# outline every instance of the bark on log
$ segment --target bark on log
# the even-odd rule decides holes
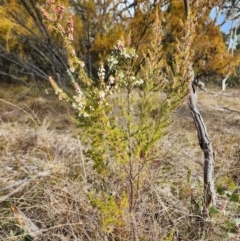
[[[216,204],[215,196],[214,179],[214,167],[215,157],[211,142],[208,136],[206,127],[201,115],[197,106],[196,99],[194,91],[194,87],[192,87],[190,93],[189,99],[188,100],[188,104],[190,108],[194,121],[197,130],[198,136],[199,144],[204,154],[204,201],[203,214],[204,218],[209,216],[208,209],[211,203],[214,207]]]

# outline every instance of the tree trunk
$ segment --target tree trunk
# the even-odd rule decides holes
[[[230,76],[230,74],[227,74],[223,80],[222,81],[222,91],[225,91],[226,89],[227,84],[226,83]]]

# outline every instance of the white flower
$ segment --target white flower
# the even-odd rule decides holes
[[[87,113],[85,112],[83,113],[83,117],[87,118],[87,117],[91,116]]]
[[[78,92],[80,93],[76,96],[73,96],[73,97],[75,101],[72,105],[74,107],[72,108],[78,109],[78,111],[82,112],[84,109],[86,105],[86,101],[84,96],[83,96],[82,92]]]
[[[75,109],[77,109],[77,107],[76,103],[72,103],[72,107]]]
[[[133,85],[138,86],[142,85],[144,82],[142,79],[138,79],[140,80],[136,80],[133,84]]]
[[[101,103],[105,98],[105,92],[103,91],[99,91],[99,99]]]
[[[108,65],[110,70],[114,69],[117,64],[118,64],[118,60],[113,56],[109,56],[108,61]]]
[[[111,74],[109,78],[109,83],[110,85],[114,84],[115,80],[115,79]]]
[[[82,61],[78,60],[78,63],[82,69],[83,68],[85,67],[85,63]]]
[[[68,69],[73,73],[75,72],[75,68],[71,67],[71,68]]]
[[[136,53],[136,50],[132,48],[125,48],[121,53],[122,56],[126,59],[132,59],[138,57]]]
[[[103,65],[104,64],[101,64],[98,71],[98,76],[101,81],[103,81],[105,77],[105,69]]]

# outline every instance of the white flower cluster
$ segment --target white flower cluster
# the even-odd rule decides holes
[[[74,102],[72,104],[73,108],[77,110],[78,110],[79,116],[89,117],[89,114],[85,112],[86,102],[86,100],[82,92],[78,92],[78,95],[77,96],[73,96]]]
[[[109,86],[114,84],[112,83],[114,80],[115,88],[116,90],[117,86],[127,86],[131,85],[132,87],[141,85],[145,82],[141,79],[138,79],[134,74],[134,73],[130,74],[126,74],[126,69],[125,71],[124,66],[128,65],[128,64],[127,60],[134,59],[138,57],[134,48],[126,47],[123,41],[124,40],[119,40],[114,48],[114,49],[111,54],[108,58],[108,64],[110,71],[116,71],[114,72],[114,76],[110,77],[115,79],[112,81],[109,78]],[[109,89],[113,89],[112,88],[111,86],[110,87]]]
[[[128,86],[135,87],[140,86],[145,82],[141,79],[138,79],[133,76],[132,76],[129,78],[133,81],[125,81],[127,80],[122,81],[122,86]]]
[[[107,60],[108,62],[108,66],[110,70],[116,69],[115,68],[118,63],[118,58],[117,60],[116,56],[112,55],[110,56],[109,56]]]
[[[121,40],[119,40],[113,50],[111,55],[108,58],[108,66],[110,70],[114,70],[119,63],[120,61],[118,60],[122,59],[126,59],[125,60],[129,59],[133,59],[138,57],[134,48],[126,47],[125,46],[123,41]]]
[[[105,75],[105,69],[103,65],[104,64],[101,64],[98,70],[98,76],[100,81],[104,81]]]
[[[69,60],[68,62],[70,67],[69,70],[73,73],[75,72],[78,67],[83,68],[85,67],[85,63],[84,62],[80,60],[75,56],[75,57]]]
[[[137,86],[141,86],[144,82],[144,80],[142,79],[138,79],[132,83],[134,84],[132,85]]]
[[[125,47],[124,43],[120,39],[111,54],[108,58],[108,66],[111,74],[109,77],[107,82],[105,82],[106,75],[106,71],[103,64],[100,65],[98,71],[98,77],[100,82],[100,86],[94,90],[93,94],[96,98],[98,105],[108,105],[107,100],[107,96],[111,95],[115,93],[119,92],[119,87],[127,86],[136,87],[141,85],[145,82],[141,79],[137,78],[131,69],[132,68],[128,69],[129,63],[127,60],[136,58],[137,56],[135,49],[131,48]],[[75,97],[74,108],[78,109],[81,116],[84,116],[85,101],[82,97],[82,95]]]
[[[105,100],[106,93],[103,91],[99,91],[98,96],[99,101],[98,104],[100,104],[104,102]]]
[[[115,78],[111,75],[110,76],[109,78],[108,82],[109,80],[109,85],[113,85],[115,82]]]
[[[126,59],[133,59],[138,57],[136,53],[135,49],[131,48],[124,48],[122,52],[121,53],[122,56]]]
[[[138,57],[136,53],[136,50],[133,48],[125,47],[125,45],[123,41],[124,40],[118,40],[118,41],[115,47],[114,46],[114,50],[119,52],[121,56],[122,56],[126,59],[133,59]]]

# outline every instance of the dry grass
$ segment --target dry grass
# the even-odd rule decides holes
[[[0,167],[0,198],[10,193],[20,186],[19,191],[0,203],[0,240],[5,241],[9,240],[13,241],[27,240],[23,229],[24,225],[16,217],[11,209],[11,204],[23,212],[41,231],[34,240],[50,241],[81,240],[85,241],[90,240],[102,241],[109,240],[131,240],[129,228],[131,224],[126,216],[124,221],[128,224],[110,235],[102,231],[98,219],[99,213],[90,203],[88,196],[89,190],[99,182],[92,167],[92,163],[84,157],[83,148],[77,134],[78,130],[66,119],[65,114],[71,114],[71,110],[64,104],[50,98],[35,98],[25,94],[19,95],[18,101],[7,95],[11,92],[1,90],[0,98],[7,100],[24,110],[19,109],[4,102],[0,102],[0,154],[1,158]],[[174,229],[174,238],[170,240],[239,240],[239,238],[225,238],[221,236],[227,231],[221,231],[220,225],[239,216],[239,203],[233,203],[219,196],[217,200],[220,213],[205,228],[205,239],[201,235],[202,222],[197,204],[202,198],[203,183],[202,179],[203,173],[202,169],[203,157],[199,147],[195,127],[186,103],[177,109],[173,116],[174,122],[171,126],[169,132],[159,144],[161,155],[152,162],[143,182],[146,187],[136,202],[135,221],[136,231],[140,241],[162,241]],[[200,109],[203,115],[216,155],[216,186],[223,186],[228,190],[232,181],[236,181],[240,176],[240,112],[239,92],[231,91],[222,94],[215,90],[199,94]],[[24,182],[5,190],[3,188],[20,180]],[[112,189],[117,183],[117,175],[111,181]],[[42,176],[35,176],[40,173],[47,173]],[[26,114],[23,110],[29,113],[33,118]]]

